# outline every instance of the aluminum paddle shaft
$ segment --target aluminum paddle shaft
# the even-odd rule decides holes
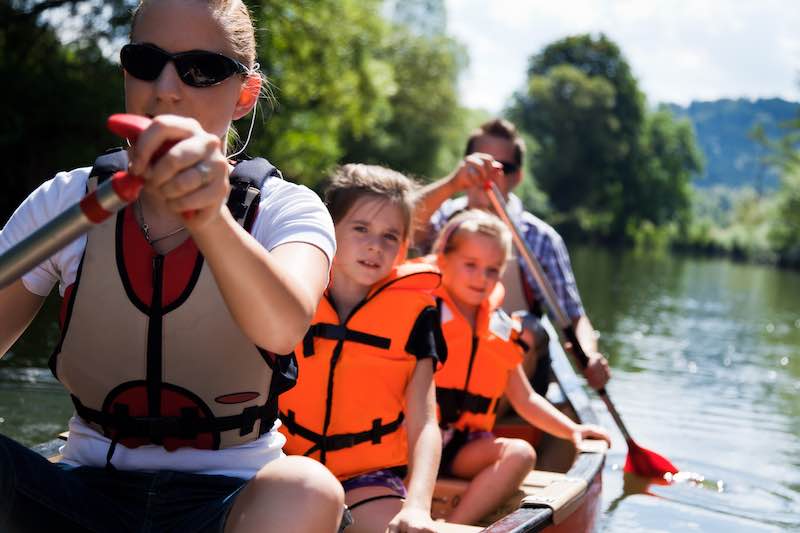
[[[131,175],[125,171],[119,171],[109,179],[100,184],[97,189],[41,227],[0,256],[0,289],[9,285],[83,234],[138,198],[144,182],[140,177]],[[111,131],[133,142],[150,125],[151,120],[146,117],[128,114],[116,114],[109,117],[107,125]],[[168,142],[161,146],[153,156],[153,160],[157,159],[176,143]]]
[[[137,198],[143,183],[141,179],[123,172],[119,172],[110,179],[101,184],[95,191],[87,195],[78,203],[69,208],[5,252],[0,258],[0,288],[6,287],[96,225],[102,222],[123,207]]]
[[[511,231],[514,244],[531,272],[546,301],[547,306],[558,328],[562,333],[564,339],[570,343],[571,347],[570,351],[579,363],[583,370],[588,366],[589,360],[577,338],[574,326],[561,305],[551,284],[547,278],[541,265],[528,246],[516,225],[510,218],[504,199],[497,186],[493,181],[487,181],[485,188],[488,196],[498,215]],[[620,430],[627,441],[632,440],[628,431],[604,387],[597,391]]]
[[[488,180],[485,185],[486,192],[497,213],[510,230],[515,244],[544,296],[547,306],[564,338],[571,346],[570,351],[577,360],[582,368],[586,368],[589,361],[577,338],[574,326],[562,307],[540,264],[522,237],[518,229],[509,216],[503,197],[494,182]],[[668,473],[675,474],[679,470],[668,459],[652,451],[639,446],[632,438],[614,404],[603,387],[597,391],[626,441],[628,449],[624,471],[647,477],[663,477]]]

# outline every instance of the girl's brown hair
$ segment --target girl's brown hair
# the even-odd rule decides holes
[[[415,182],[403,174],[381,166],[360,164],[347,164],[338,168],[331,177],[330,183],[325,192],[325,202],[335,224],[339,223],[359,199],[368,196],[384,199],[400,208],[404,219],[403,238],[407,238],[411,231],[414,208],[414,196],[417,186]]]
[[[494,239],[504,253],[506,260],[511,259],[512,243],[512,237],[510,232],[503,222],[496,216],[485,211],[474,209],[461,212],[452,218],[445,226],[439,234],[434,245],[433,249],[436,254],[446,255],[457,250],[465,234],[481,234]]]

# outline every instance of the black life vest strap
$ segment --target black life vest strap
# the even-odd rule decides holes
[[[520,259],[518,263],[518,271],[526,302],[528,305],[528,311],[538,317],[544,316],[544,311],[540,302],[536,296],[535,292],[528,280],[525,268],[522,264]]]
[[[190,440],[202,433],[238,430],[241,437],[253,431],[256,421],[261,420],[259,435],[268,432],[273,426],[278,414],[277,403],[274,399],[261,406],[251,406],[243,409],[242,414],[209,418],[200,418],[195,408],[190,407],[182,409],[180,416],[169,416],[154,417],[130,416],[127,405],[115,404],[113,412],[109,413],[89,408],[82,404],[78,398],[73,395],[71,397],[77,414],[86,421],[100,425],[107,432],[117,432],[117,438],[147,438],[155,442],[161,442],[167,437]]]
[[[315,353],[314,348],[314,339],[315,337],[333,340],[354,342],[382,349],[389,349],[391,345],[391,339],[347,328],[345,325],[324,323],[318,323],[311,326],[304,337],[303,342],[303,352],[305,357],[311,356]]]
[[[354,433],[344,433],[324,436],[309,429],[296,422],[294,411],[290,410],[286,413],[280,412],[280,418],[291,435],[295,434],[315,444],[303,455],[307,456],[317,451],[328,452],[352,447],[365,442],[370,442],[374,444],[379,444],[383,437],[397,431],[404,419],[404,415],[401,411],[395,420],[384,425],[381,418],[374,419],[370,430]]]
[[[441,421],[446,424],[456,421],[460,417],[463,412],[469,412],[477,414],[485,414],[489,412],[492,403],[494,399],[489,397],[471,393],[461,389],[436,387],[436,400],[440,408],[441,416]]]
[[[230,175],[231,189],[228,200],[227,205],[234,218],[249,231],[255,216],[259,202],[261,189],[266,180],[272,178],[284,179],[281,172],[267,160],[262,158],[254,158],[237,161]],[[96,159],[89,175],[97,178],[99,184],[108,179],[118,171],[127,169],[128,165],[127,151],[123,148],[114,148],[107,151]]]

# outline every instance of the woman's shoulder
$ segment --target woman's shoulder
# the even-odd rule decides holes
[[[262,184],[260,210],[267,210],[278,211],[287,209],[293,212],[303,211],[318,212],[323,212],[327,214],[327,210],[319,196],[313,191],[304,185],[295,183],[276,177],[271,177]]]
[[[50,218],[81,199],[85,195],[87,180],[92,167],[83,167],[68,171],[60,171],[52,178],[44,182],[31,193],[24,203],[33,203],[39,208],[51,214]],[[57,209],[53,214],[52,209]]]
[[[22,232],[22,234],[28,234],[47,222],[77,202],[84,196],[90,168],[86,167],[57,173],[52,179],[46,181],[37,187],[18,207],[4,229]]]
[[[252,234],[269,250],[285,242],[304,242],[320,248],[331,261],[335,250],[335,242],[333,222],[324,204],[317,194],[305,186],[296,184],[279,178],[270,178],[262,185],[259,212]]]

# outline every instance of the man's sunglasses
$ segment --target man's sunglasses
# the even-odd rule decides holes
[[[179,76],[183,83],[193,87],[208,87],[221,83],[235,74],[245,74],[250,71],[245,65],[231,58],[221,54],[207,51],[195,50],[171,54],[152,44],[138,43],[131,43],[123,46],[120,53],[120,60],[123,67],[131,76],[144,81],[153,81],[158,78],[167,62],[172,61]]]
[[[520,165],[516,163],[512,162],[504,161],[497,161],[502,165],[504,174],[508,175],[516,172],[520,169]]]

